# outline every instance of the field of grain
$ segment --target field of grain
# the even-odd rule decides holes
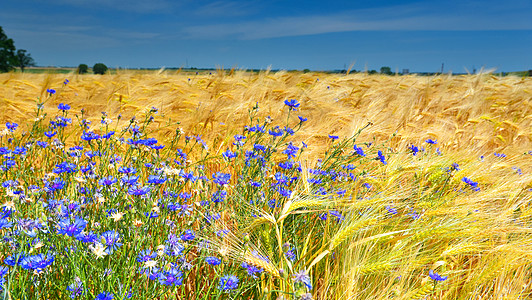
[[[189,74],[163,70],[143,73],[124,71],[114,75],[40,74],[0,73],[0,165],[1,240],[0,245],[0,286],[6,299],[69,299],[103,299],[111,293],[115,299],[323,299],[529,299],[532,292],[532,78],[500,77],[489,74],[461,76],[440,75],[431,77],[279,72],[252,73],[240,71]]]

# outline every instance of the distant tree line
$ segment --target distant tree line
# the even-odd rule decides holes
[[[0,25],[0,72],[8,72],[12,70],[16,67],[20,67],[21,71],[24,72],[24,69],[29,66],[35,66],[35,62],[31,56],[26,50],[22,49],[17,50],[12,39],[7,37],[7,36]]]
[[[98,74],[102,75],[106,73],[108,69],[108,68],[105,64],[101,63],[96,63],[93,67],[92,69],[94,74]],[[88,73],[89,70],[88,65],[84,64],[80,64],[77,69],[77,71],[79,74],[83,74]]]

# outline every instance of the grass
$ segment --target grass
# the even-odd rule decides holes
[[[530,261],[532,254],[532,162],[532,79],[484,74],[463,76],[399,77],[358,74],[217,72],[196,75],[164,70],[149,73],[120,72],[103,76],[70,74],[68,85],[60,74],[0,74],[0,123],[19,123],[17,130],[3,130],[0,200],[3,204],[0,248],[4,298],[69,298],[68,286],[83,286],[79,299],[92,299],[107,291],[117,299],[127,298],[194,299],[413,299],[524,299],[532,296]],[[64,233],[68,224],[95,235],[93,241],[78,232]],[[440,281],[428,275],[431,270],[447,279]],[[124,174],[125,166],[137,170],[131,176]],[[60,103],[71,105],[70,110],[57,110]],[[205,259],[218,258],[221,264],[211,265]]]

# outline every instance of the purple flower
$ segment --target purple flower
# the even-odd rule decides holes
[[[113,300],[114,298],[114,294],[107,292],[103,292],[96,296],[95,300]]]
[[[50,138],[56,135],[58,133],[54,131],[46,131],[48,132],[44,132],[44,135],[49,138]]]
[[[155,259],[157,257],[157,253],[150,249],[146,249],[146,250],[141,251],[137,257],[137,262],[144,262]]]
[[[294,279],[294,283],[302,283],[310,290],[312,290],[312,284],[310,278],[310,277],[306,271],[307,270],[302,269],[302,270],[297,273],[296,273],[293,275]]]
[[[430,270],[429,273],[429,277],[434,280],[437,281],[445,281],[448,277],[449,276],[445,276],[443,277],[437,273],[432,270]]]
[[[191,230],[185,230],[185,232],[181,235],[181,239],[184,241],[190,241],[194,239],[195,237],[195,233]]]
[[[478,191],[481,189],[478,186],[478,182],[475,182],[470,179],[466,177],[463,177],[462,180],[464,182],[470,186],[474,191]]]
[[[289,110],[294,110],[295,112],[300,105],[296,99],[292,99],[290,100],[285,100],[284,103],[286,105],[289,107]]]
[[[357,154],[364,157],[366,156],[362,148],[357,146],[358,145],[354,145],[354,149],[356,153]]]
[[[72,237],[77,235],[81,233],[85,228],[87,224],[87,222],[81,218],[80,217],[76,217],[73,223],[69,220],[65,219],[59,221],[58,224],[59,228],[58,230],[58,234],[65,234]]]
[[[130,188],[129,187],[128,192],[129,194],[135,196],[141,196],[147,194],[149,191],[150,190],[149,187],[134,186]]]
[[[109,231],[107,231],[101,234],[100,238],[102,245],[106,246],[105,250],[106,254],[111,254],[119,247],[123,244],[119,242],[120,238],[120,237],[119,233],[113,230]]]
[[[46,255],[40,254],[32,256],[25,256],[20,260],[19,265],[24,269],[30,270],[35,270],[39,271],[43,269],[52,264],[54,260],[54,256],[50,253]]]
[[[223,186],[229,183],[231,176],[232,175],[227,173],[215,172],[217,173],[213,174],[213,182],[221,186]]]
[[[64,111],[70,110],[71,109],[70,105],[62,103],[61,103],[58,105],[58,109]]]
[[[388,163],[385,161],[385,157],[382,152],[382,151],[379,150],[378,153],[378,159],[385,165]]]
[[[413,145],[412,144],[409,148],[412,152],[413,156],[416,156],[419,151],[418,147],[417,147]]]
[[[117,182],[117,179],[112,176],[107,176],[109,177],[105,177],[100,180],[99,179],[99,184],[103,186],[110,186]]]
[[[260,273],[259,274],[263,272],[263,269],[247,263],[245,262],[243,262],[241,266],[246,269],[247,269],[248,275],[252,276],[253,278],[257,278],[256,273]]]
[[[161,272],[159,275],[159,281],[161,284],[173,286],[177,286],[182,284],[183,280],[182,276],[183,276],[182,272],[177,268],[173,265],[172,266],[168,271]]]
[[[224,291],[234,290],[238,288],[239,278],[233,275],[227,275],[221,278],[220,279],[219,286],[219,290]]]
[[[83,294],[83,284],[79,278],[76,278],[74,283],[70,284],[67,288],[68,291],[72,292],[71,296],[69,296],[73,299]]]
[[[13,123],[7,122],[6,125],[7,129],[12,132],[16,130],[19,125],[17,123]]]
[[[215,257],[206,257],[205,260],[208,264],[215,266],[216,266],[220,264],[221,264],[221,260],[219,258]]]

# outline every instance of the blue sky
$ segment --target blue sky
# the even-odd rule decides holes
[[[253,68],[330,70],[341,69],[353,63],[356,70],[373,69],[388,66],[395,70],[425,71],[430,72],[439,71],[444,62],[444,71],[463,72],[483,68],[510,71],[532,69],[532,0],[484,1],[449,0],[439,1],[319,1],[307,0],[287,1],[125,0],[2,0],[0,12],[0,24],[8,36],[14,39],[17,48],[27,49],[39,66],[76,66],[83,62],[90,66],[100,61],[111,67],[192,67],[207,68],[216,67],[249,69]]]

